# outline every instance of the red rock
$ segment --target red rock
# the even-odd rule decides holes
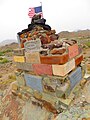
[[[55,48],[49,52],[52,54],[61,54],[65,53],[66,49],[64,48]]]

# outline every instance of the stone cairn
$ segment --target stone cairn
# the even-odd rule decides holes
[[[83,59],[82,49],[81,48],[78,44],[76,40],[59,40],[59,37],[55,30],[52,30],[50,26],[44,23],[47,21],[39,15],[35,15],[32,19],[31,24],[29,24],[27,29],[22,30],[21,32],[17,33],[19,48],[14,50],[13,51],[14,56],[13,57],[14,62],[17,68],[17,71],[15,72],[18,85],[18,89],[22,94],[21,96],[20,92],[18,95],[22,98],[29,98],[32,103],[33,104],[42,108],[43,107],[53,113],[58,113],[62,110],[60,108],[65,109],[69,107],[74,97],[72,93],[74,87],[81,81],[83,76],[81,63]]]

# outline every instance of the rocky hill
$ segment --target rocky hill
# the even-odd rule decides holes
[[[18,43],[13,42],[13,43],[8,44],[3,46],[0,46],[0,52],[4,51],[11,50],[18,48]]]
[[[63,32],[58,33],[61,38],[74,38],[81,37],[86,38],[90,38],[90,30],[86,29],[88,30],[82,30],[70,32],[66,31],[61,31]]]
[[[17,40],[12,39],[8,39],[6,40],[2,40],[4,41],[0,42],[0,46],[4,46],[12,43],[17,43]]]

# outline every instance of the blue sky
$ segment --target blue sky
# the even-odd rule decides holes
[[[28,16],[28,8],[31,7],[35,7],[40,5],[40,2],[42,2],[43,12],[44,18],[46,19],[46,23],[50,25],[53,28],[51,29],[55,29],[57,33],[63,31],[71,31],[83,29],[90,29],[90,0],[0,0],[0,41],[2,41],[6,39],[17,39],[17,32],[21,31],[23,29],[27,28],[28,24],[30,24],[31,20]]]

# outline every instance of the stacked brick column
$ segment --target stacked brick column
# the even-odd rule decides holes
[[[73,89],[82,79],[82,70],[81,63],[83,59],[82,51],[76,40],[67,40],[59,41],[57,35],[54,30],[44,30],[41,26],[37,26],[31,30],[27,32],[21,33],[18,37],[18,43],[20,47],[17,49],[13,50],[14,55],[13,59],[17,68],[16,74],[16,78],[18,83],[18,87],[24,90],[28,89],[27,90],[31,96],[31,101],[33,101],[37,103],[46,108],[48,107],[50,111],[55,113],[56,112],[60,111],[61,106],[62,106],[66,108],[70,105],[72,98],[73,98],[71,94]]]

